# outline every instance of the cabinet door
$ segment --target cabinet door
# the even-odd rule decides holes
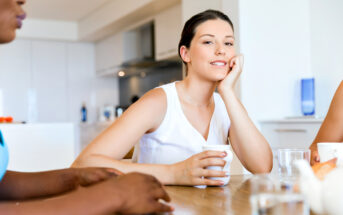
[[[116,69],[122,63],[123,59],[122,53],[123,51],[123,37],[122,33],[118,33],[105,39],[98,42],[95,46],[95,57],[96,71],[97,75],[102,75],[110,73],[114,73],[117,72]]]
[[[67,107],[67,59],[67,52],[66,43],[61,42],[39,41],[32,41],[32,68],[33,76],[32,76],[35,101],[36,109],[37,113],[36,114],[37,118],[32,121],[47,122],[64,122],[68,120]]]
[[[155,20],[155,60],[162,60],[178,56],[178,44],[182,29],[182,21],[181,4],[172,7],[156,15]]]
[[[284,148],[308,148],[314,139],[320,127],[321,122],[314,122],[312,123],[262,123],[261,130],[262,133],[265,137],[273,149]]]
[[[8,116],[9,115],[13,117],[15,121],[28,121],[28,105],[29,107],[28,93],[27,93],[30,87],[31,77],[31,42],[23,40],[17,40],[12,43],[0,46],[0,78],[1,82],[0,87],[0,115]]]

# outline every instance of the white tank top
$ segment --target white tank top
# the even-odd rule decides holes
[[[160,87],[165,91],[167,98],[167,110],[164,119],[158,128],[153,132],[146,134],[141,138],[139,148],[135,154],[139,157],[132,159],[140,163],[170,164],[185,160],[191,156],[202,151],[202,144],[228,144],[228,133],[230,126],[230,122],[225,105],[218,93],[214,93],[215,108],[211,119],[207,142],[202,135],[193,127],[184,114],[180,103],[174,82]]]

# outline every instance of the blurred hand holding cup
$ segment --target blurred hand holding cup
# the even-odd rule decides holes
[[[227,155],[227,156],[223,158],[226,162],[225,166],[224,167],[218,166],[209,166],[205,168],[207,169],[229,172],[230,168],[230,165],[233,158],[233,154],[230,149],[230,145],[222,145],[224,144],[218,145],[213,145],[207,144],[202,146],[203,151],[209,151],[207,150],[217,151],[225,151]],[[215,180],[219,180],[224,182],[224,185],[228,184],[228,183],[230,179],[230,175],[229,177],[228,173],[226,177],[207,177],[210,179]]]
[[[320,143],[317,143],[317,147],[320,159],[320,162],[325,162],[332,159],[337,157],[337,166],[343,166],[343,143],[335,142],[324,142]]]

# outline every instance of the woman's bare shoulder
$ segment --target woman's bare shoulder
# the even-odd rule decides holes
[[[135,103],[132,106],[133,109],[139,109],[139,112],[149,118],[154,122],[154,126],[159,125],[162,121],[165,115],[167,108],[167,98],[166,94],[162,88],[154,88],[146,93]]]
[[[162,88],[155,88],[149,91],[145,94],[143,96],[139,101],[140,102],[145,103],[150,105],[153,104],[157,105],[157,107],[166,107],[167,101],[167,99],[166,94]]]

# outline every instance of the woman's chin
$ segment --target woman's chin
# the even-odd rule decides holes
[[[16,31],[9,33],[5,36],[1,38],[0,39],[0,43],[8,43],[14,40],[16,35],[15,32]]]

